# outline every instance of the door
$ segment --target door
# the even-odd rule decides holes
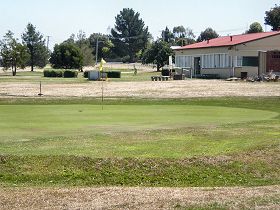
[[[201,57],[194,57],[194,74],[196,75],[200,75],[201,73]]]

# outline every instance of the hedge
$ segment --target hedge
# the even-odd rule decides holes
[[[64,78],[73,78],[78,76],[78,72],[77,71],[69,70],[65,70],[64,72],[64,76],[63,74]]]
[[[44,73],[44,77],[63,77],[63,70],[44,70],[43,75]]]
[[[44,73],[44,77],[58,77],[71,78],[76,77],[78,76],[78,72],[73,70],[57,70],[51,69],[53,70],[44,70],[43,75]]]
[[[83,76],[85,77],[83,78],[88,78],[89,72],[90,71],[84,71]]]
[[[107,74],[107,78],[121,78],[121,71],[105,71],[103,72]],[[84,78],[88,78],[89,71],[84,71],[84,75],[83,73]]]
[[[104,72],[107,73],[107,77],[110,78],[121,78],[121,71],[108,71]]]

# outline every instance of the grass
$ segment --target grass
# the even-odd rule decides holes
[[[74,83],[83,83],[92,82],[87,80],[87,79],[83,77],[83,72],[79,72],[78,77],[79,78],[47,78],[43,76],[43,74],[42,70],[38,70],[33,72],[29,71],[25,70],[27,71],[19,71],[16,76],[12,76],[11,73],[12,72],[0,73],[0,82],[28,82],[35,83],[41,81],[47,83],[67,83],[65,84]],[[160,73],[161,72],[156,72],[138,71],[137,75],[134,75],[134,71],[130,70],[122,69],[114,69],[112,70],[120,71],[122,72],[121,76],[122,77],[117,79],[111,78],[108,80],[116,82],[133,81],[149,81],[151,80],[151,76],[159,75]],[[52,69],[50,68],[45,68],[48,69]]]
[[[256,132],[248,127],[253,138],[248,136],[247,140],[244,144],[241,133],[246,136],[245,130],[233,124],[269,120],[277,116],[277,112],[236,108],[208,106],[174,105],[107,105],[102,111],[100,105],[0,105],[0,112],[0,131],[1,146],[0,150],[1,154],[22,154],[45,155],[49,154],[58,155],[83,155],[100,158],[113,157],[160,157],[178,158],[191,157],[195,155],[215,155],[244,149],[262,143],[262,139],[255,136],[257,135],[266,136],[261,132]],[[277,140],[269,136],[272,143]],[[211,127],[211,132],[207,131]],[[226,135],[228,139],[223,139]]]
[[[238,209],[273,209],[278,208],[275,206],[279,206],[280,202],[279,196],[275,195],[270,195],[272,196],[259,197],[261,196],[256,196],[249,199],[241,199],[243,198],[236,199],[232,201],[209,202],[209,203],[205,202],[202,204],[178,204],[174,205],[174,209],[179,210],[217,210]]]
[[[4,185],[45,186],[59,185],[92,186],[116,185],[137,186],[251,186],[279,184],[280,180],[279,161],[280,117],[279,98],[214,98],[210,99],[168,100],[107,100],[103,111],[97,99],[51,100],[18,100],[0,99],[0,105],[0,168],[0,183]]]

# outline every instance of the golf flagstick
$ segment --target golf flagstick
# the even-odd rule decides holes
[[[100,70],[101,76],[102,82],[101,80],[102,84],[101,90],[102,92],[102,111],[103,109],[104,95],[104,86],[103,81],[104,83],[103,79],[104,81],[103,72],[103,64],[107,63],[106,62],[102,57],[100,64]]]

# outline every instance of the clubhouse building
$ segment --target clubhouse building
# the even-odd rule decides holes
[[[217,75],[221,78],[238,77],[248,77],[257,76],[263,74],[267,74],[272,71],[276,74],[280,74],[280,31],[274,32],[267,32],[220,37],[213,39],[185,46],[174,49],[175,53],[175,67],[186,68],[191,69],[193,75],[210,75],[212,74]]]

